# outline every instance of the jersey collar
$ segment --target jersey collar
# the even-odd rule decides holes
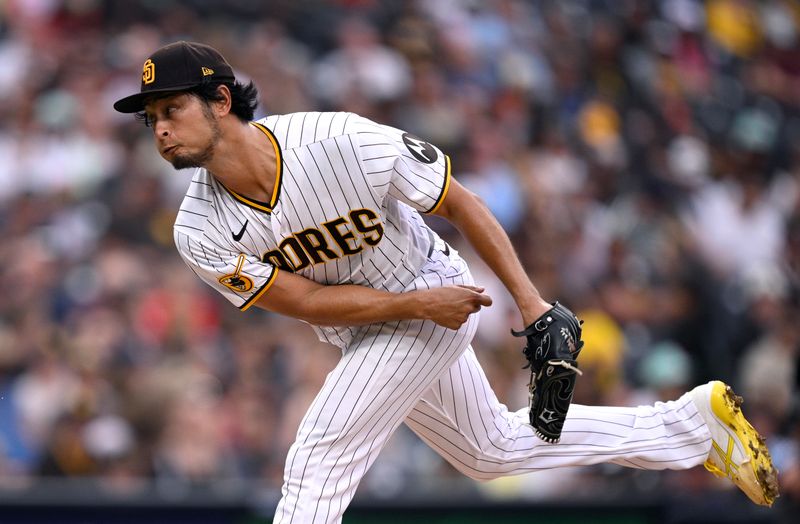
[[[224,184],[220,183],[224,189],[234,197],[238,201],[248,206],[263,212],[270,213],[277,204],[280,194],[282,180],[283,164],[282,152],[279,144],[272,131],[262,124],[254,122],[249,123],[265,134],[271,143],[275,151],[276,157],[276,177],[272,195],[269,202],[262,202],[243,196],[228,188]]]

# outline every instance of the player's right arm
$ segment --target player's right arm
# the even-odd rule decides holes
[[[438,324],[451,329],[457,329],[466,321],[469,315],[479,311],[481,307],[491,305],[491,298],[483,293],[483,288],[468,286],[452,286],[401,293],[394,293],[356,285],[342,285],[326,286],[298,275],[280,270],[271,286],[257,301],[254,305],[267,310],[303,320],[312,324],[322,326],[352,326],[397,320],[418,319],[431,320]]]
[[[492,303],[481,287],[453,286],[402,293],[394,293],[356,285],[339,285],[327,286],[287,271],[281,271],[258,257],[234,251],[205,237],[188,234],[175,228],[175,241],[179,252],[186,263],[199,277],[240,309],[245,310],[253,306],[302,320],[318,326],[352,326],[391,321],[414,319],[430,320],[445,327],[456,329],[467,320],[469,315]]]

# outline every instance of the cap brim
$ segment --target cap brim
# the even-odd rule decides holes
[[[171,86],[166,88],[154,89],[134,94],[121,99],[113,104],[115,110],[122,113],[135,113],[143,111],[146,99],[154,95],[171,93],[172,92],[176,93],[190,89],[198,85],[193,83],[183,86]]]

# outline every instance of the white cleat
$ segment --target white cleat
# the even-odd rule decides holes
[[[690,393],[692,399],[709,429],[712,439],[712,448],[704,465],[706,469],[719,477],[728,478],[754,502],[760,505],[771,506],[779,495],[777,471],[774,467],[764,439],[745,418],[741,410],[742,398],[736,395],[729,386],[720,381],[713,381],[693,389]]]

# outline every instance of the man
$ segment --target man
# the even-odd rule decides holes
[[[275,513],[275,522],[339,522],[364,474],[396,428],[403,422],[457,469],[478,480],[548,468],[609,462],[642,469],[685,469],[704,463],[718,475],[728,476],[757,503],[771,506],[778,490],[766,445],[741,414],[736,397],[721,381],[702,385],[673,402],[633,408],[569,406],[580,342],[580,327],[566,308],[545,302],[524,272],[504,231],[480,200],[451,177],[449,158],[434,146],[402,131],[347,113],[301,113],[271,116],[252,123],[257,94],[254,87],[236,82],[231,67],[217,51],[202,44],[178,42],[159,49],[145,61],[140,92],[114,103],[119,112],[138,113],[152,129],[159,153],[176,168],[198,167],[175,222],[175,242],[182,257],[194,272],[242,310],[255,306],[309,322],[321,338],[341,348],[342,356],[303,419],[286,461],[282,498]],[[437,214],[455,225],[509,290],[519,308],[528,341],[526,355],[533,369],[531,407],[510,414],[496,398],[469,344],[477,326],[476,312],[492,302],[475,284],[463,259],[424,224],[419,212]],[[540,356],[556,347],[567,347],[567,352],[543,363]]]

